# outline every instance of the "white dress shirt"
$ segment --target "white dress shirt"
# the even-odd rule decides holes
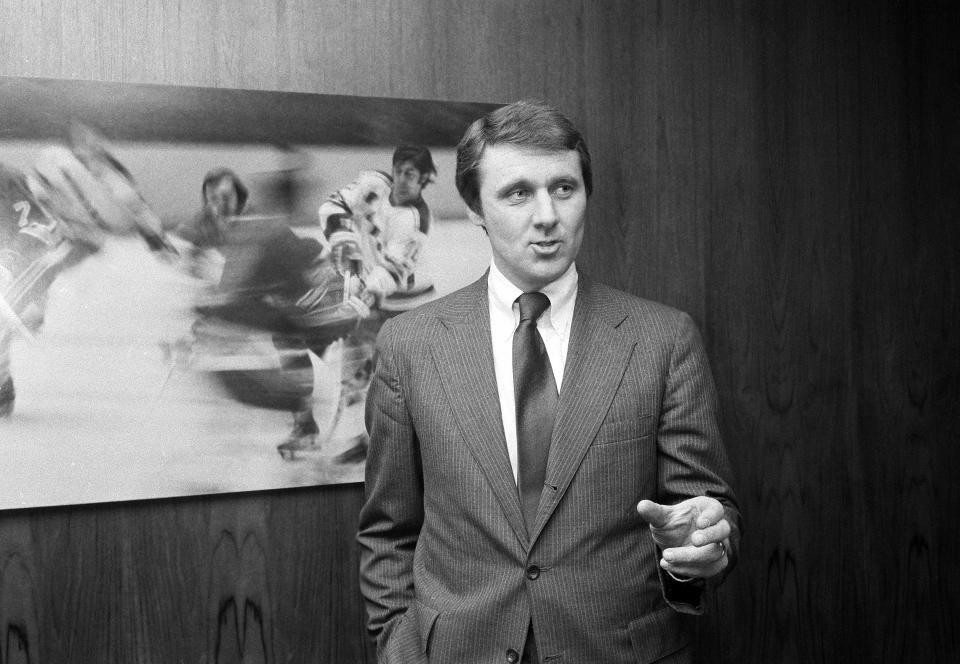
[[[488,291],[493,357],[503,425],[509,456],[515,479],[518,475],[516,418],[513,367],[513,335],[519,324],[519,306],[515,301],[523,292],[507,279],[492,261],[488,278]],[[558,390],[561,389],[579,278],[574,263],[567,270],[560,278],[540,290],[550,299],[550,305],[540,318],[537,325],[548,354]]]

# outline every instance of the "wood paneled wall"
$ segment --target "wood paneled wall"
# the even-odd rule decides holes
[[[960,262],[958,10],[946,1],[804,2],[619,0],[392,0],[373,3],[290,0],[181,1],[167,0],[0,0],[0,74],[503,103],[521,97],[541,97],[563,108],[585,128],[595,157],[596,187],[582,266],[613,285],[687,309],[704,329],[720,391],[726,432],[747,524],[741,567],[725,586],[699,630],[702,662],[926,662],[957,658],[960,586],[958,530],[943,523],[960,505],[960,341]],[[0,664],[80,662],[372,662],[355,583],[357,556],[353,536],[363,488],[343,486],[264,493],[0,513]]]

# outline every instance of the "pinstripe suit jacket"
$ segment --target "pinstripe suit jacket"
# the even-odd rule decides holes
[[[457,292],[389,321],[380,331],[378,367],[368,395],[366,419],[370,437],[365,503],[360,516],[361,582],[380,662],[502,663],[511,649],[521,651],[532,618],[541,657],[552,664],[689,661],[690,626],[684,613],[698,613],[702,609],[704,583],[678,584],[661,572],[654,543],[634,507],[643,497],[669,504],[697,495],[711,495],[723,502],[736,532],[731,538],[731,563],[736,560],[739,520],[715,413],[715,391],[698,332],[686,314],[589,281],[581,275],[546,479],[537,519],[528,536],[506,448],[493,366],[486,277]]]

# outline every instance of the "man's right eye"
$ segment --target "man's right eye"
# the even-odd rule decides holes
[[[529,191],[525,189],[514,189],[507,194],[507,198],[508,202],[521,202],[527,199],[529,195]]]

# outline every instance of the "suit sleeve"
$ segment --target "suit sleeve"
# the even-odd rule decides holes
[[[368,614],[368,630],[377,641],[379,661],[390,661],[386,654],[393,649],[389,642],[402,618],[414,600],[413,558],[423,519],[423,488],[418,445],[403,393],[401,363],[394,328],[389,320],[378,334],[378,362],[366,400],[366,425],[371,440],[365,474],[365,500],[360,514],[358,540],[360,551],[360,583]]]
[[[719,584],[737,562],[741,525],[741,519],[735,496],[731,487],[731,469],[719,428],[716,390],[701,337],[692,320],[687,314],[682,314],[672,343],[658,430],[658,489],[661,503],[674,504],[691,497],[705,495],[716,499],[723,504],[732,530],[728,548],[729,564],[723,573],[707,581],[677,582],[658,567],[665,598],[676,610],[686,613],[702,613],[704,589]]]

